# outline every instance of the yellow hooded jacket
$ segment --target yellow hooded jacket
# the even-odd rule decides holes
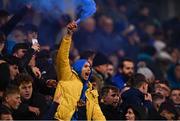
[[[65,35],[61,43],[60,47],[58,51],[57,58],[57,69],[58,81],[59,79],[58,85],[56,89],[55,95],[59,94],[60,93],[61,95],[59,105],[55,114],[55,119],[62,120],[71,120],[72,116],[73,115],[75,111],[77,106],[77,102],[79,101],[81,95],[82,87],[83,89],[83,84],[75,71],[72,70],[69,61],[69,55],[72,38],[71,35]],[[86,99],[86,107],[87,113],[86,111],[87,119],[88,120],[106,120],[99,106],[98,101],[98,94],[97,90],[93,90],[92,87],[91,83],[88,83],[88,88],[86,92],[85,91]]]

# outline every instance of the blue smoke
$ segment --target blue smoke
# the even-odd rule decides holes
[[[79,22],[84,20],[90,16],[92,16],[96,11],[96,5],[94,1],[95,0],[75,0],[77,5],[77,7],[79,10],[78,9],[79,13],[78,12],[79,16],[79,17],[77,21],[75,22],[79,23]]]
[[[14,0],[22,4],[32,4],[33,9],[38,11],[42,13],[46,16],[50,14],[55,18],[57,18],[64,13],[65,13],[70,9],[74,11],[74,13],[78,15],[78,20],[75,22],[79,23],[79,22],[84,20],[95,13],[96,9],[96,5],[94,1],[95,0]]]

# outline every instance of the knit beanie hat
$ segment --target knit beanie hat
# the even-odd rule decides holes
[[[95,67],[101,65],[107,64],[110,63],[110,62],[107,57],[103,54],[101,53],[97,53],[95,56],[94,60],[93,61],[93,67]]]
[[[146,78],[146,79],[150,79],[154,78],[154,75],[152,71],[147,67],[140,67],[139,69],[138,67],[137,73],[139,73],[143,74]]]

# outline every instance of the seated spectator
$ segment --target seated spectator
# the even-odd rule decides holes
[[[121,115],[120,114],[119,107],[118,107],[120,103],[120,99],[119,95],[120,96],[118,88],[111,86],[105,86],[107,87],[103,87],[101,91],[101,93],[100,106],[103,113],[107,120],[119,120]]]
[[[19,119],[18,120],[22,119],[24,120],[41,119],[41,118],[45,112],[47,108],[47,106],[46,101],[44,96],[40,94],[33,91],[33,86],[32,88],[33,82],[33,80],[31,76],[21,73],[17,78],[17,85],[19,86],[21,98],[22,98],[22,102],[18,109],[15,113],[15,119]]]
[[[18,87],[14,86],[10,85],[12,86],[7,87],[6,91],[3,93],[3,99],[0,109],[1,112],[5,112],[7,113],[8,111],[8,114],[13,115],[13,119],[15,118],[13,114],[14,114],[20,105],[21,104],[20,93],[20,89],[19,91]],[[11,115],[10,118],[12,118]]]

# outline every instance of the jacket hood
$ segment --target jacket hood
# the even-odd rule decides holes
[[[82,69],[85,63],[88,62],[86,59],[80,59],[76,61],[72,66],[73,70],[77,73],[80,78],[82,79],[81,75],[82,71]],[[89,78],[91,75],[90,73],[90,75]],[[89,79],[88,78],[88,80],[89,80]],[[86,81],[87,81],[87,80],[86,79]]]

